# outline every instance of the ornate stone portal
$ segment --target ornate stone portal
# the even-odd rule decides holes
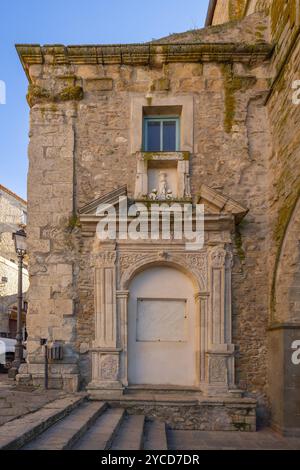
[[[205,202],[206,211],[205,222],[205,244],[202,250],[193,252],[185,250],[185,244],[174,240],[141,241],[118,240],[114,243],[96,241],[94,253],[95,265],[95,337],[92,348],[92,380],[87,389],[95,397],[120,396],[134,385],[128,381],[128,303],[131,282],[137,274],[155,266],[167,266],[182,272],[192,281],[194,288],[195,328],[193,341],[194,347],[193,355],[195,362],[193,390],[208,396],[229,395],[235,390],[234,369],[234,349],[231,332],[231,273],[232,261],[231,234],[234,226],[235,218],[242,217],[246,210],[230,199],[224,197],[204,185],[201,192],[200,202]],[[84,231],[92,233],[91,224],[95,225],[94,205],[89,204],[81,213],[81,221]],[[116,195],[112,193],[111,205],[117,204]],[[171,388],[177,384],[163,383],[160,385]],[[150,297],[156,299],[154,290]]]

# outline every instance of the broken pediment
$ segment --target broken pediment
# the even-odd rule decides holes
[[[238,223],[239,223],[249,210],[230,197],[221,193],[214,189],[202,183],[198,196],[197,203],[200,204],[204,204],[205,208],[204,209],[206,214],[214,214],[233,215]],[[87,204],[80,209],[79,210],[80,217],[85,216],[96,216],[97,209],[100,205],[105,204],[113,206],[117,206],[120,200],[120,198],[127,197],[127,186],[125,185],[103,195]],[[160,201],[156,201],[157,204]]]
[[[205,213],[210,214],[232,214],[235,218],[236,222],[239,223],[247,213],[248,209],[238,203],[233,199],[226,195],[224,195],[202,183],[200,190],[199,195],[197,202],[199,204],[204,204]]]
[[[125,185],[121,187],[107,193],[103,195],[82,207],[79,211],[80,216],[95,216],[97,209],[100,205],[105,204],[113,206],[117,205],[119,202],[119,198],[127,197],[127,186]]]

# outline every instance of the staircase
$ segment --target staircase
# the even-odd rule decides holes
[[[167,450],[167,440],[165,423],[154,420],[147,420],[143,415],[128,415],[124,408],[111,408],[104,402],[79,400],[65,413],[57,406],[58,414],[53,413],[48,421],[43,421],[43,408],[34,413],[30,414],[31,419],[27,416],[19,419],[17,424],[13,421],[2,427],[1,431],[5,434],[5,426],[9,425],[7,431],[11,439],[7,439],[4,445],[0,445],[0,449],[45,450],[65,450],[69,449],[80,450],[102,450],[106,449],[119,450]],[[26,429],[26,435],[19,436],[12,436],[12,430],[19,428],[24,431],[24,424]],[[22,420],[27,422],[22,424]]]

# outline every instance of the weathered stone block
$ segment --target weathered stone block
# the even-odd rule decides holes
[[[106,78],[101,77],[101,78],[86,79],[84,83],[84,87],[87,92],[112,91],[113,87],[113,79],[111,78]]]

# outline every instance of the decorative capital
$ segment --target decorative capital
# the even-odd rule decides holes
[[[127,299],[129,295],[129,290],[117,290],[116,293],[116,297],[119,298],[123,298]]]
[[[214,268],[220,268],[224,267],[225,263],[226,254],[226,250],[223,248],[221,247],[217,247],[213,249],[210,255],[211,262],[211,266]]]
[[[195,292],[194,298],[196,302],[198,301],[207,299],[210,295],[210,293],[208,292],[197,292],[196,294]]]
[[[115,265],[116,261],[116,252],[114,251],[104,251],[106,252],[99,253],[96,257],[96,263],[97,267],[112,267]]]

